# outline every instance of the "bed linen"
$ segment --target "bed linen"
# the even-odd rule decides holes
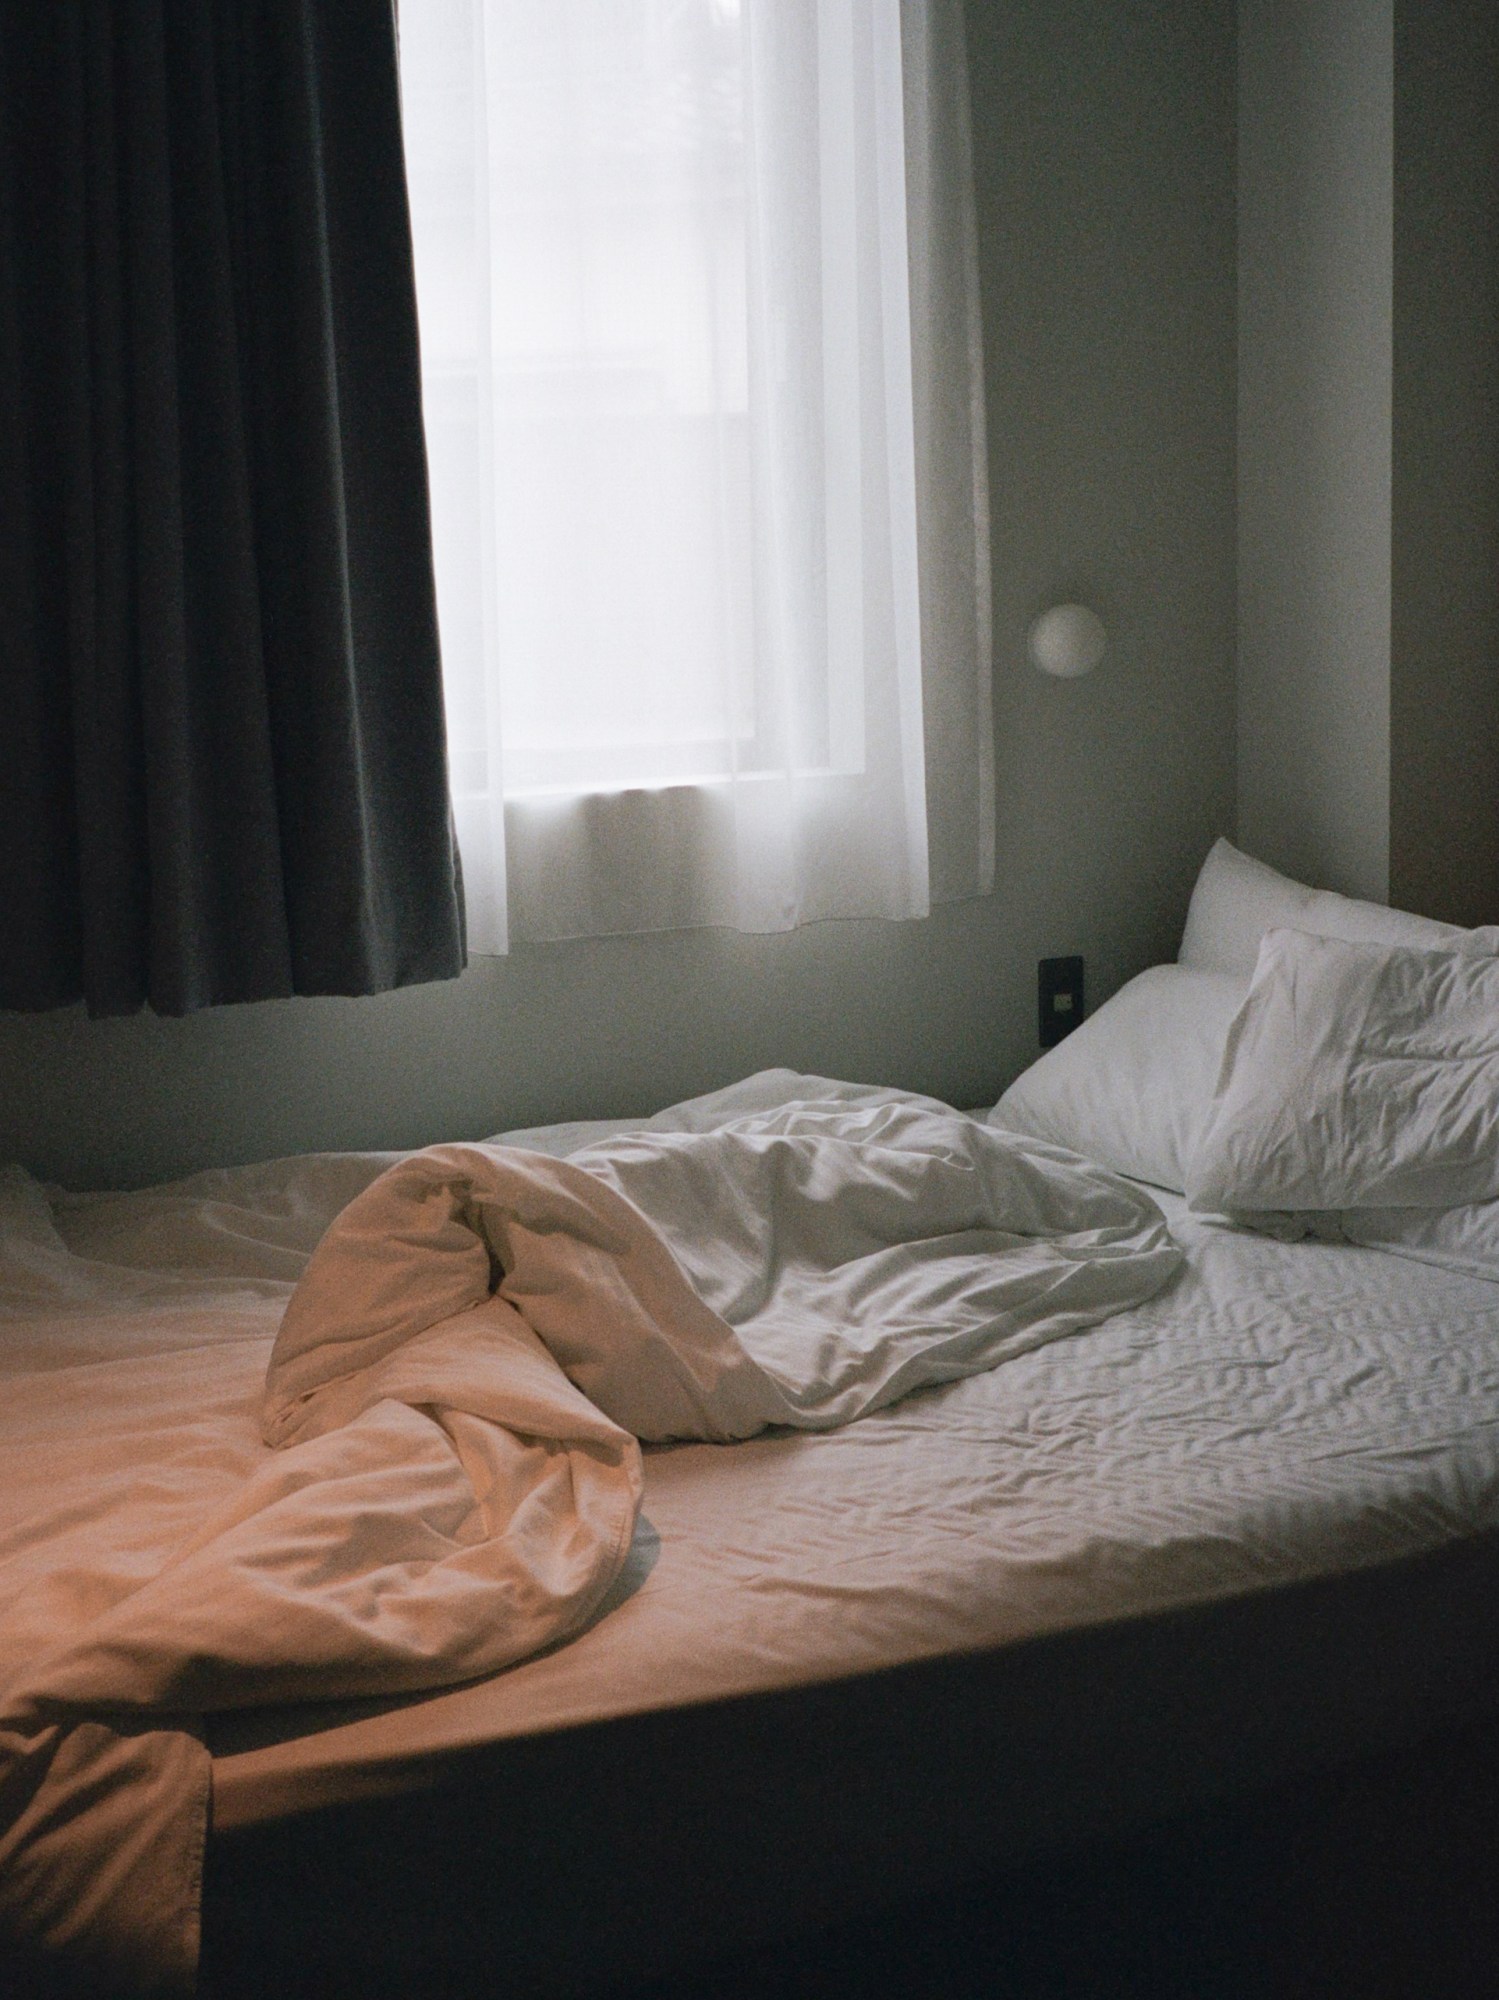
[[[1113,1175],[918,1099],[830,1086],[793,1078],[731,1094],[633,1137],[595,1142],[568,1162],[499,1145],[440,1148],[393,1166],[343,1205],[385,1162],[315,1161],[212,1177],[136,1197],[48,1201],[20,1175],[4,1186],[5,1283],[16,1336],[5,1345],[5,1540],[0,1545],[6,1672],[0,1707],[0,1918],[18,1935],[116,1987],[179,1989],[191,1980],[209,1765],[194,1718],[223,1705],[322,1694],[396,1693],[493,1671],[567,1636],[598,1609],[631,1550],[641,1483],[639,1436],[740,1438],[770,1425],[822,1428],[1085,1327],[1158,1291],[1181,1262],[1154,1204]],[[286,1303],[311,1241],[342,1206]],[[265,1338],[282,1321],[262,1399]]]
[[[1371,946],[1272,928],[1262,942],[1253,980],[1229,1030],[1208,1123],[1187,1172],[1185,1191],[1194,1208],[1210,1212],[1417,1207],[1446,1210],[1499,1197],[1499,931],[1470,932],[1452,949]]]
[[[420,1969],[466,1929],[503,1939],[518,1994],[593,1991],[621,1966],[668,1970],[677,1951],[719,1952],[982,1873],[990,1865],[1375,1752],[1493,1709],[1499,1631],[1499,1257],[1471,1277],[1343,1242],[1289,1243],[1227,1227],[1157,1193],[1188,1262],[1179,1279],[1147,1304],[994,1372],[921,1393],[827,1437],[767,1435],[727,1449],[699,1443],[646,1451],[642,1523],[611,1610],[566,1646],[483,1682],[409,1703],[226,1716],[214,1723],[214,1817],[222,1865],[209,1902],[219,1935],[311,1995],[304,1966]],[[388,1879],[383,1851],[456,1884],[432,1921],[370,1933],[366,1916],[321,1918],[287,1954],[265,1905],[368,1912]],[[512,1800],[546,1797],[515,1851]],[[506,1856],[498,1891],[481,1857]]]
[[[1221,836],[1214,842],[1200,870],[1191,897],[1177,962],[1185,966],[1230,972],[1247,981],[1253,975],[1262,938],[1269,929],[1281,928],[1358,943],[1425,948],[1453,946],[1469,934],[1459,926],[1299,882],[1241,851]]]
[[[688,1443],[647,1451],[641,1522],[614,1608],[565,1647],[484,1682],[394,1708],[290,1708],[215,1720],[214,1824],[227,1832],[272,1822],[315,1799],[324,1804],[421,1788],[440,1763],[487,1744],[634,1714],[859,1675],[897,1663],[986,1649],[1391,1564],[1499,1531],[1499,1284],[1348,1244],[1282,1242],[1192,1214],[1178,1195],[1156,1193],[1187,1262],[1178,1280],[1151,1300],[1090,1330],[1084,1342],[1040,1347],[991,1373],[923,1392],[829,1436],[769,1434],[730,1448]]]

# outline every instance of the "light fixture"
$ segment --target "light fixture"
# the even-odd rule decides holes
[[[1106,645],[1105,628],[1096,614],[1083,605],[1072,603],[1056,606],[1041,614],[1030,627],[1028,643],[1030,657],[1037,668],[1054,677],[1073,678],[1089,674],[1102,659]]]

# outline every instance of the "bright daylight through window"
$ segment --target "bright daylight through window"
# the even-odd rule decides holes
[[[986,514],[970,176],[959,1],[955,0],[498,0],[426,0],[401,12],[402,71],[452,775],[475,949],[504,950],[507,940],[711,923],[775,930],[821,916],[921,915],[934,896],[980,892],[991,869]]]

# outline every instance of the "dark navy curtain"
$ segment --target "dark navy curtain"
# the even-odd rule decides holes
[[[0,1007],[36,1009],[82,1000],[98,1015],[150,1006],[164,1013],[289,994],[364,993],[455,975],[463,964],[461,901],[447,780],[392,0],[0,0]]]

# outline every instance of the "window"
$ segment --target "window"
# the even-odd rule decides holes
[[[771,930],[823,915],[920,915],[933,894],[981,891],[992,873],[985,493],[959,0],[491,0],[425,0],[402,15],[402,68],[452,772],[475,950],[503,950],[508,936],[545,937],[715,922]],[[936,817],[945,846],[933,876],[931,778],[962,796]]]

